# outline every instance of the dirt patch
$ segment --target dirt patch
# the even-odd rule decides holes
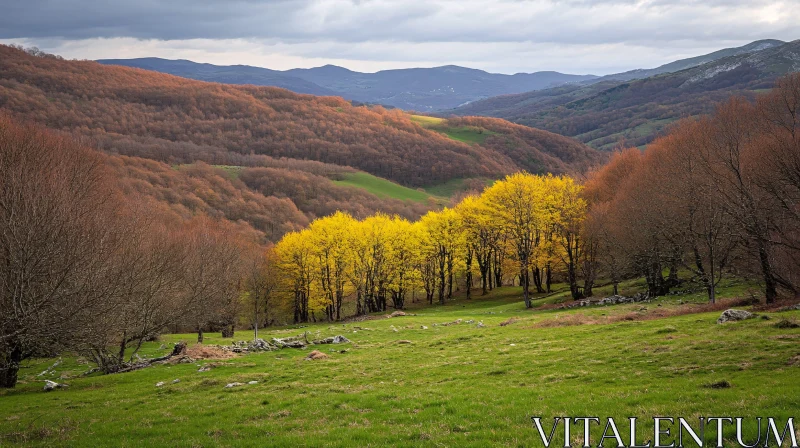
[[[788,361],[788,365],[793,366],[800,366],[800,354],[797,355],[793,357]]]
[[[186,353],[190,358],[199,359],[220,360],[233,358],[237,356],[235,353],[224,350],[220,347],[200,344],[197,344],[187,347]]]
[[[512,324],[521,320],[519,317],[512,317],[500,323],[499,326],[503,327],[508,325]]]
[[[314,350],[307,355],[305,359],[308,360],[317,360],[328,359],[329,357],[328,355],[324,353],[317,350]]]

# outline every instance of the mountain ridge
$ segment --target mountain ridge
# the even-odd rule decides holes
[[[628,81],[604,80],[589,84],[563,86],[515,95],[505,95],[474,102],[440,114],[491,116],[575,138],[597,149],[610,150],[623,142],[635,146],[646,145],[671,123],[681,118],[712,112],[716,104],[736,94],[751,98],[761,90],[770,89],[778,77],[790,72],[800,71],[800,39],[781,45],[719,58],[709,62],[681,70]]]
[[[130,59],[103,59],[96,61],[105,65],[119,65],[156,71],[203,81],[243,85],[248,84],[280,87],[298,93],[326,96],[341,96],[348,100],[397,107],[408,110],[430,111],[451,108],[473,100],[499,94],[524,92],[561,84],[585,81],[596,77],[592,75],[574,75],[551,71],[507,75],[486,72],[482,70],[450,65],[428,68],[415,68],[384,70],[373,73],[363,73],[330,64],[313,68],[300,68],[281,71],[244,65],[233,65],[225,66],[182,60],[151,58]]]

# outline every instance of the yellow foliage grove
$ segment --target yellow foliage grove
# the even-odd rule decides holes
[[[495,287],[515,283],[522,286],[525,303],[530,307],[530,290],[548,291],[555,275],[570,283],[574,297],[580,297],[576,271],[585,246],[581,240],[581,229],[586,215],[587,203],[581,196],[582,187],[570,177],[517,173],[495,183],[480,195],[468,196],[454,207],[428,213],[414,223],[400,217],[377,214],[358,221],[343,211],[315,220],[304,230],[287,234],[275,247],[282,295],[296,322],[327,320],[334,321],[353,314],[359,315],[384,311],[389,307],[403,309],[407,300],[445,303],[457,291],[464,291],[468,300],[478,287],[483,295]]]

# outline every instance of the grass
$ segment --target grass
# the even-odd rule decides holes
[[[344,334],[354,343],[320,348],[331,358],[319,361],[303,361],[309,350],[284,350],[215,361],[219,366],[205,373],[196,370],[209,362],[158,366],[125,374],[77,378],[89,366],[74,357],[66,358],[51,378],[65,376],[70,388],[44,394],[39,374],[54,360],[35,360],[24,365],[18,388],[0,393],[0,445],[63,446],[332,446],[509,446],[541,446],[529,416],[587,416],[614,417],[619,422],[630,416],[642,416],[648,438],[652,438],[652,416],[724,416],[796,418],[800,403],[800,328],[777,328],[775,321],[800,318],[800,311],[770,313],[772,320],[755,319],[723,325],[714,323],[720,312],[678,315],[660,319],[597,323],[600,318],[681,308],[704,300],[701,294],[669,296],[650,303],[562,310],[544,309],[543,305],[564,299],[566,292],[535,298],[536,310],[525,310],[520,300],[520,288],[505,287],[468,301],[460,297],[442,306],[409,305],[410,316],[356,322],[279,328],[260,333],[264,337],[295,335],[305,331],[322,336]],[[162,342],[148,343],[143,354],[153,356],[170,350],[169,343],[193,339],[195,335],[165,335]],[[730,281],[720,288],[720,296],[729,297],[745,292],[748,285]],[[573,320],[572,325],[547,327],[540,323],[565,318]],[[223,385],[234,381],[259,383],[226,390]],[[229,343],[211,334],[206,343]],[[735,433],[726,427],[725,438],[732,441]],[[639,283],[633,281],[622,289],[636,289]],[[434,325],[459,320],[463,323],[448,326]],[[236,339],[247,339],[251,334],[241,331]],[[597,441],[602,429],[594,428],[592,434]],[[710,429],[705,436],[710,442],[716,435]],[[712,387],[725,381],[730,387]],[[755,427],[747,420],[746,432]]]
[[[363,172],[345,174],[342,180],[332,181],[338,185],[350,186],[361,188],[381,198],[390,198],[423,203],[440,200],[442,198],[437,198],[426,192],[417,190],[403,186],[382,178]]]
[[[482,144],[489,135],[495,135],[496,133],[479,127],[471,126],[464,126],[456,127],[448,125],[446,120],[441,118],[417,115],[410,115],[411,121],[418,123],[423,127],[443,134],[449,138],[463,143],[472,144]]]

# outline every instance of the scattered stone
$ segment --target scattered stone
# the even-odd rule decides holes
[[[39,377],[50,374],[54,373],[54,369],[59,366],[62,362],[62,358],[59,358],[54,364],[44,371],[37,375]]]
[[[206,365],[197,370],[199,371],[197,372],[206,372],[211,370],[212,368],[212,366],[210,365]]]
[[[409,344],[413,343],[409,340],[400,340],[396,342],[399,344]]]
[[[427,330],[428,328],[427,326],[423,325],[422,324],[420,328],[423,330]]]
[[[271,340],[272,344],[280,348],[305,348],[308,343],[306,336],[307,336],[307,333],[302,334],[304,335],[294,337],[280,338],[274,338]]]
[[[761,319],[764,320],[770,320],[772,319],[771,316],[767,315],[761,315]]]
[[[239,382],[232,382],[234,383],[229,383],[223,388],[232,388],[242,386],[246,384]]]
[[[480,320],[476,326],[478,328],[484,328],[485,326],[483,322],[481,321]]]
[[[161,387],[166,383],[162,381],[162,382],[155,383],[157,384],[154,386],[158,387]]]
[[[315,360],[326,359],[330,357],[326,354],[317,350],[314,350],[307,355],[305,359],[308,360]]]
[[[313,344],[337,344],[350,343],[351,341],[345,337],[340,335],[335,336],[313,341]]]
[[[724,311],[718,319],[716,323],[720,324],[733,321],[739,321],[749,319],[754,317],[753,313],[747,311],[741,310],[729,309]]]
[[[403,316],[407,316],[407,313],[397,310],[399,311],[395,311],[388,315],[387,314],[387,318],[399,317]]]
[[[457,325],[462,323],[462,319],[457,319],[457,320],[450,322],[438,324],[432,324],[435,326],[439,325],[440,326],[444,326]]]
[[[512,346],[516,346],[516,344],[512,343],[508,345]]]
[[[466,321],[463,323],[470,324],[475,323],[473,322],[475,321],[471,319]]]
[[[799,304],[788,306],[782,307],[777,310],[778,312],[791,311],[796,310],[800,310],[800,303],[797,303]]]
[[[42,389],[46,392],[48,392],[52,391],[56,389],[66,388],[69,386],[67,385],[62,383],[58,383],[53,381],[47,380],[45,380],[44,388]]]
[[[258,384],[258,381],[252,380],[254,381],[250,381],[246,384],[250,385],[253,385]]]
[[[176,384],[180,382],[180,379],[176,379],[172,381],[172,384]]]

